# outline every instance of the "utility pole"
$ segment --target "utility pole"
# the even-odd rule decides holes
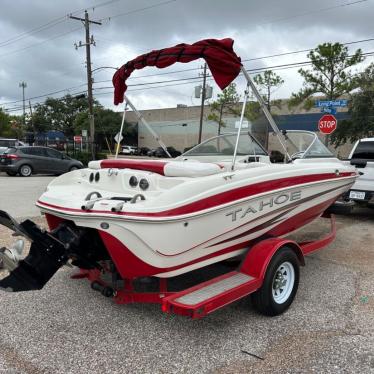
[[[198,144],[200,144],[201,143],[202,135],[203,115],[204,113],[204,106],[206,94],[206,79],[207,67],[207,63],[204,64],[203,81],[202,92],[201,109],[200,116],[199,133]]]
[[[79,44],[75,44],[75,48],[77,49],[84,46],[86,47],[86,56],[87,78],[88,95],[89,116],[90,130],[91,152],[91,156],[94,161],[95,158],[95,129],[93,109],[93,93],[92,86],[93,82],[92,79],[92,75],[91,56],[90,49],[91,45],[96,45],[92,34],[90,38],[90,23],[94,24],[101,25],[101,22],[95,21],[90,20],[88,14],[87,10],[85,10],[85,19],[81,18],[70,15],[69,17],[72,19],[78,20],[83,22],[85,29],[85,43],[79,42]]]
[[[22,89],[23,101],[23,126],[25,129],[25,88],[27,87],[27,83],[23,81],[20,84],[19,82],[19,87],[23,88]]]

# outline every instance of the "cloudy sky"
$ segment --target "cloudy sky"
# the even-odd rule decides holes
[[[373,21],[374,9],[374,0],[316,0],[312,1],[282,0],[170,0],[113,0],[66,0],[62,1],[28,0],[2,0],[0,16],[0,107],[18,114],[22,105],[22,91],[18,84],[23,81],[27,82],[26,97],[33,104],[44,101],[46,95],[60,97],[67,93],[78,94],[86,89],[85,48],[74,49],[74,43],[84,39],[84,28],[80,22],[67,18],[68,13],[84,18],[84,9],[88,10],[91,20],[102,20],[102,25],[92,25],[91,30],[97,45],[92,48],[92,60],[94,72],[94,95],[104,106],[115,109],[112,102],[111,78],[114,70],[97,68],[104,67],[117,67],[140,54],[182,42],[191,43],[201,39],[232,37],[235,41],[235,50],[242,58],[247,69],[263,68],[306,61],[306,52],[270,58],[266,56],[314,48],[320,43],[329,41],[347,43],[374,37]],[[128,94],[140,109],[173,107],[177,104],[198,105],[200,100],[193,98],[193,89],[198,81],[173,81],[179,79],[199,77],[202,60],[187,64],[179,64],[163,70],[148,68],[136,72],[128,82],[131,86]],[[285,84],[274,94],[278,98],[285,98],[299,89],[302,83],[296,68],[283,68],[275,71],[285,80]],[[364,52],[374,52],[374,40],[349,45],[351,52],[360,47]],[[368,57],[359,69],[374,61],[373,57]],[[214,94],[220,91],[214,86]],[[239,89],[243,86],[239,78]]]

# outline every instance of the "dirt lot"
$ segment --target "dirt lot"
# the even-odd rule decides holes
[[[0,373],[85,373],[89,372],[156,373],[182,372],[187,373],[261,373],[265,372],[292,373],[300,372],[363,373],[374,372],[374,211],[361,210],[351,215],[338,217],[338,237],[328,248],[308,257],[306,267],[302,269],[300,286],[296,299],[288,312],[276,318],[267,318],[256,314],[247,299],[240,301],[213,314],[202,320],[194,321],[181,317],[164,315],[158,305],[140,305],[118,306],[91,290],[86,281],[69,280],[70,269],[61,269],[43,291],[19,294],[0,293]],[[320,220],[297,234],[298,240],[316,237],[328,229],[328,224]],[[11,240],[6,230],[0,229],[0,244],[8,244]],[[39,223],[43,224],[43,218],[39,217]],[[252,356],[242,351],[257,355]]]

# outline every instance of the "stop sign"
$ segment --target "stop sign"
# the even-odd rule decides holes
[[[74,136],[74,142],[77,143],[82,143],[82,136]]]
[[[337,125],[337,121],[335,117],[333,115],[329,114],[326,114],[322,116],[319,121],[318,124],[319,131],[320,131],[325,134],[330,134],[336,130]]]

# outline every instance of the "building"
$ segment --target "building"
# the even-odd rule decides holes
[[[200,106],[177,106],[176,108],[156,109],[140,111],[144,118],[152,127],[161,138],[166,145],[171,146],[183,152],[186,148],[190,148],[198,143],[200,115]],[[322,114],[319,108],[313,108],[306,110],[300,106],[295,108],[291,111],[288,107],[288,100],[282,100],[279,106],[271,109],[275,120],[278,126],[282,130],[304,130],[318,132],[319,138],[324,139],[324,135],[319,133],[318,128],[318,120],[321,118]],[[142,147],[155,148],[159,146],[146,127],[140,123],[134,113],[130,111],[127,114],[126,120],[132,123],[138,123],[138,146]],[[218,134],[218,123],[207,119],[211,112],[210,105],[204,106],[204,116],[202,134],[202,140],[207,139]],[[264,141],[267,122],[263,115],[248,125],[251,131],[259,140]],[[221,133],[236,131],[235,125],[239,120],[239,116],[222,116],[226,126],[221,129]],[[348,144],[341,147],[337,150],[332,146],[330,150],[342,157],[346,157],[352,145]],[[347,119],[349,116],[346,108],[341,108],[335,116],[339,120]]]

